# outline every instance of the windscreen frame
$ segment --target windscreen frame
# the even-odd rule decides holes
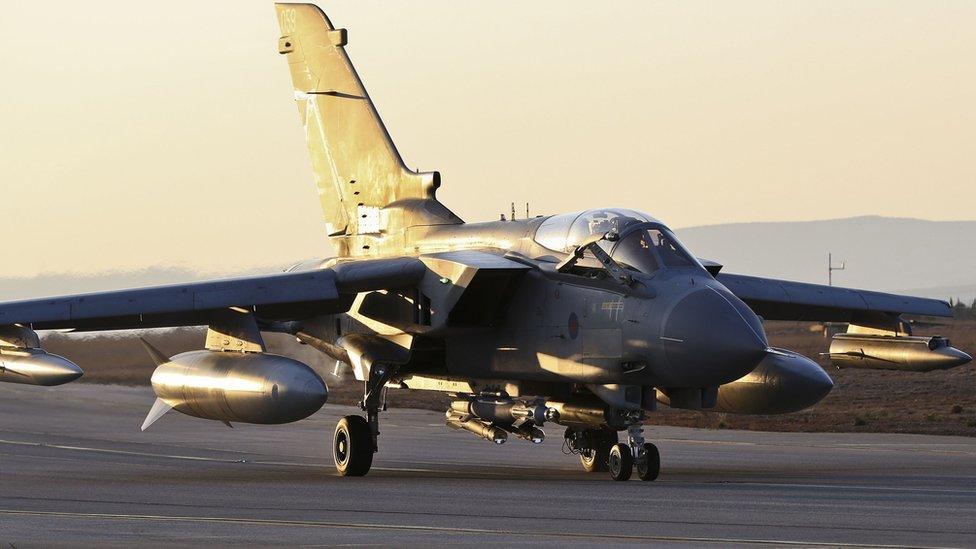
[[[690,261],[690,265],[686,266],[669,265],[658,249],[659,245],[654,245],[648,248],[648,252],[652,254],[657,266],[653,272],[647,273],[622,261],[626,268],[650,276],[654,275],[662,270],[687,269],[693,269],[706,270],[701,263],[687,248],[667,226],[657,221],[648,221],[631,224],[627,226],[616,235],[616,241],[609,251],[610,257],[619,263],[616,254],[620,245],[624,243],[626,239],[636,233],[650,229],[656,230],[668,237],[681,254]]]

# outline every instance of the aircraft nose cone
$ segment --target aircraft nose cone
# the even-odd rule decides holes
[[[681,379],[683,386],[715,386],[738,379],[752,371],[766,355],[768,345],[761,324],[755,315],[746,305],[730,294],[726,295],[712,288],[703,288],[687,295],[676,304],[666,318],[662,327],[661,337],[672,373]]]

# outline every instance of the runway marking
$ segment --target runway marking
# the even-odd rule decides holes
[[[774,487],[803,488],[834,489],[840,489],[874,491],[909,492],[915,492],[924,493],[928,492],[952,494],[973,495],[973,491],[969,490],[959,490],[931,488],[892,487],[876,486],[852,485],[838,484],[840,485],[818,484],[785,483],[751,482],[752,481],[719,481],[720,484],[729,484]]]
[[[236,459],[146,452],[54,444],[39,442],[16,441],[0,439],[0,444],[36,447],[132,456],[220,463],[230,463],[327,469],[326,464],[267,460],[249,460],[243,457]],[[946,489],[899,487],[885,487],[841,484],[837,485],[788,483],[769,483],[745,481],[714,481],[699,483],[744,486],[760,486],[790,488],[806,488],[897,492],[936,493],[970,495],[972,491]],[[500,472],[481,469],[467,471],[447,468],[438,469],[432,468],[381,466],[373,466],[371,470],[394,472],[411,472],[416,473],[491,476],[506,477],[513,475],[509,472]],[[503,465],[508,469],[537,469],[531,467],[515,465]],[[556,473],[573,473],[576,469],[550,469]],[[433,462],[427,462],[431,466],[450,465]],[[215,450],[213,451],[232,452],[228,450]],[[729,444],[751,444],[733,442]]]
[[[905,549],[911,547],[923,547],[916,545],[892,545],[765,539],[703,537],[615,534],[600,534],[585,532],[545,532],[415,525],[396,525],[386,524],[245,518],[98,513],[86,513],[0,509],[0,515],[78,518],[120,520],[252,525],[257,526],[295,526],[299,527],[402,531],[437,532],[464,534],[498,535],[611,540],[688,542],[696,543],[768,545],[779,546],[846,547],[871,547],[891,549]],[[939,546],[926,546],[926,549],[935,549]]]
[[[4,440],[0,438],[0,443],[14,445],[37,447],[93,452],[124,455],[129,455],[147,457],[153,457],[202,461],[230,463],[246,463],[245,459],[213,458],[196,456],[176,455],[121,450],[64,445],[34,442]]]
[[[122,455],[198,461],[207,462],[286,466],[310,468],[325,468],[324,464],[314,464],[295,462],[260,460],[248,460],[244,457],[237,459],[194,456],[143,452],[53,444],[36,442],[14,441],[0,439],[0,444],[6,444],[24,446],[70,450]],[[381,466],[373,466],[370,470],[400,472],[468,474],[464,471],[447,469],[433,469]],[[477,470],[470,473],[487,476],[511,476],[511,474],[498,472]]]

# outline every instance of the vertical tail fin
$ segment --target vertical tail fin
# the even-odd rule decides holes
[[[346,53],[347,34],[345,29],[335,29],[325,14],[316,6],[309,4],[275,4],[282,37],[278,42],[279,53],[287,55],[299,111],[304,127],[322,207],[331,237],[370,235],[372,240],[400,232],[409,226],[456,223],[463,222],[435,199],[435,192],[440,180],[438,173],[416,173],[406,168]],[[336,243],[341,253],[356,255],[363,246],[364,238],[340,239]]]

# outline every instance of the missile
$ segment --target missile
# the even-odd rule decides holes
[[[28,348],[0,347],[0,381],[4,382],[46,386],[52,386],[64,384],[79,378],[84,374],[82,369],[67,359],[58,355],[52,354],[38,348]]]
[[[937,336],[891,336],[845,333],[833,335],[828,353],[832,363],[837,368],[851,368],[914,371],[920,372],[953,368],[970,362],[973,358],[966,353],[951,346],[949,339]]]
[[[520,424],[528,422],[540,426],[551,417],[551,411],[544,402],[537,402],[528,403],[516,400],[506,396],[492,396],[482,395],[464,400],[458,400],[451,403],[452,410],[465,415],[471,415],[491,423],[508,424]]]
[[[248,353],[206,350],[186,352],[169,359],[146,342],[151,355],[158,365],[151,378],[152,387],[158,397],[143,425],[143,431],[170,409],[195,417],[220,421],[225,423],[236,422],[260,424],[280,424],[301,420],[318,411],[327,400],[328,390],[323,380],[308,365],[286,357],[267,353]]]
[[[538,427],[528,424],[526,424],[519,428],[513,428],[512,433],[518,438],[532,442],[534,444],[540,444],[544,442],[546,435],[544,431]]]
[[[771,348],[767,351],[767,355],[752,372],[733,382],[719,386],[715,406],[711,411],[748,414],[778,414],[794,412],[810,407],[820,401],[833,388],[833,382],[824,370],[814,361],[806,357],[788,350]]]
[[[67,359],[47,352],[40,348],[39,336],[30,328],[15,324],[0,326],[0,382],[4,382],[48,386],[65,384],[81,377],[84,373],[82,369]]]
[[[448,410],[446,414],[446,418],[445,422],[447,426],[457,430],[464,429],[496,444],[502,444],[507,441],[507,434],[503,429],[481,420],[468,416],[463,415],[453,410]]]

